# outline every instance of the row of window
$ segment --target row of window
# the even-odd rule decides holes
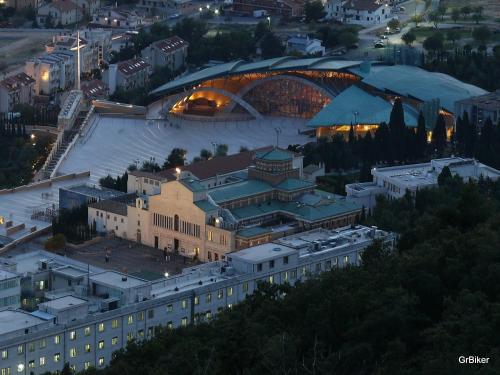
[[[152,179],[144,178],[144,180],[145,184],[149,184],[157,186],[157,187],[161,185],[160,184],[159,181],[156,181]]]
[[[20,297],[17,295],[12,295],[14,296],[9,296],[1,298],[0,299],[0,307],[12,306],[13,305],[18,305],[20,301]]]
[[[19,285],[18,283],[18,279],[9,279],[11,280],[1,281],[0,284],[0,290],[3,290],[17,287]]]

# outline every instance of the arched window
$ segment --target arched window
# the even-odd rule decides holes
[[[179,230],[179,219],[178,215],[175,215],[174,218],[174,230],[177,231]]]

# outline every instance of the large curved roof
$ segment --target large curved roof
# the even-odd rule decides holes
[[[358,87],[354,85],[339,94],[332,102],[327,105],[313,118],[308,122],[308,126],[313,127],[334,126],[354,124],[378,124],[389,120],[392,109],[392,104],[378,96],[372,95]],[[406,106],[404,109],[405,122],[408,127],[417,127],[417,117]]]
[[[430,72],[414,66],[400,65],[389,66],[387,65],[377,65],[368,70],[363,71],[357,67],[350,68],[351,72],[362,77],[363,82],[382,91],[389,91],[402,96],[412,97],[424,102],[439,98],[441,108],[454,113],[454,103],[459,100],[488,93],[486,91],[476,86],[462,82],[448,75],[442,73]]]
[[[337,60],[331,57],[309,58],[280,57],[278,58],[264,60],[256,62],[247,62],[239,60],[217,65],[186,75],[163,85],[152,91],[151,94],[164,94],[186,86],[191,86],[206,80],[231,75],[256,72],[264,72],[294,70],[314,70],[319,71],[324,70],[328,71],[333,70],[345,70],[351,68],[359,67],[362,61],[347,61]]]

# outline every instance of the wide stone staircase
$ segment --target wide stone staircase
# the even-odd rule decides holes
[[[81,110],[78,115],[76,119],[72,128],[64,131],[60,133],[56,141],[50,154],[49,155],[43,168],[44,174],[43,172],[44,178],[50,178],[53,172],[57,166],[61,158],[65,153],[70,144],[71,144],[76,136],[80,131],[86,120],[88,116],[89,112],[88,110]]]

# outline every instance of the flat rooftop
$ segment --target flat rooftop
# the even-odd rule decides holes
[[[103,189],[83,184],[82,185],[78,185],[65,188],[61,188],[61,189],[82,194],[90,197],[94,197],[102,199],[108,199],[126,194],[120,191],[109,189]]]
[[[309,141],[308,136],[298,132],[307,129],[305,119],[291,118],[265,118],[261,120],[208,122],[199,120],[176,119],[162,120],[149,120],[136,118],[112,117],[106,117],[97,115],[90,129],[84,129],[85,135],[72,148],[57,170],[57,174],[65,174],[89,170],[92,174],[88,183],[97,185],[100,178],[110,174],[114,176],[123,174],[129,165],[138,162],[139,165],[153,157],[158,161],[163,160],[173,148],[180,145],[187,150],[187,159],[191,160],[198,155],[202,149],[212,149],[212,142],[224,143],[229,146],[228,154],[233,154],[238,152],[241,146],[251,149],[268,146],[270,139],[275,139],[275,128],[281,128],[280,145],[297,144],[303,144]],[[151,111],[155,111],[162,103],[150,105]]]
[[[296,253],[296,250],[287,246],[281,244],[273,243],[264,244],[241,250],[237,252],[229,254],[233,260],[235,259],[239,259],[253,263],[259,263],[281,257]]]
[[[91,275],[89,280],[97,283],[113,287],[117,287],[123,289],[132,288],[148,284],[147,280],[142,279],[121,273],[113,271],[106,271],[99,274]]]
[[[2,335],[19,330],[20,330],[47,323],[46,321],[34,316],[29,313],[17,310],[5,310],[0,312],[0,335]]]
[[[12,278],[19,277],[19,275],[17,274],[6,270],[0,269],[0,281],[3,280],[11,279]]]
[[[83,305],[87,304],[87,301],[73,296],[67,296],[63,297],[48,301],[40,304],[39,306],[42,307],[47,307],[54,310],[63,310],[65,309]]]

